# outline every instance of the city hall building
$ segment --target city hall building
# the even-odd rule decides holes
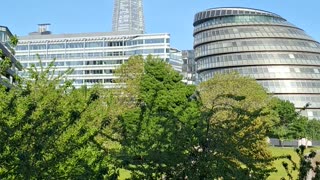
[[[312,104],[307,109],[301,112],[302,114],[312,118],[320,119],[320,44],[309,36],[301,29],[295,26],[279,15],[269,12],[255,9],[243,8],[217,8],[210,9],[197,13],[194,20],[194,46],[198,77],[200,82],[208,80],[218,73],[227,73],[235,71],[243,75],[253,77],[262,85],[266,88],[268,92],[284,100],[288,100],[294,103],[298,110],[303,108],[308,103]]]

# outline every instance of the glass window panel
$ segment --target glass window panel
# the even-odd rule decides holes
[[[86,48],[103,47],[103,42],[99,41],[95,42],[86,42],[85,45]]]
[[[30,50],[42,50],[46,49],[46,45],[44,44],[37,44],[35,45],[30,45]]]
[[[16,45],[16,50],[28,50],[28,45],[18,45],[17,47]]]
[[[82,42],[78,43],[67,43],[67,48],[83,48],[84,47],[84,43]]]
[[[59,43],[61,44],[48,44],[48,49],[64,49],[65,48],[65,44],[63,43]]]
[[[147,44],[153,44],[160,43],[164,43],[164,39],[162,38],[160,39],[146,39],[145,42]]]

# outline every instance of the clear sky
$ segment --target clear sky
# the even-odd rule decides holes
[[[144,10],[146,33],[171,33],[171,46],[180,49],[192,49],[193,45],[193,20],[195,13],[211,8],[220,7],[247,7],[265,10],[278,14],[297,26],[305,30],[307,33],[318,41],[320,41],[320,0],[144,0]],[[51,23],[50,29],[54,34],[67,33],[104,32],[109,32],[112,28],[113,0],[2,0],[1,7],[0,25],[8,26],[12,33],[21,36],[37,30],[37,24],[42,23]]]

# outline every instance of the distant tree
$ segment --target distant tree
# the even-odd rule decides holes
[[[307,132],[307,137],[313,140],[320,140],[320,121],[315,119],[311,120],[310,119],[307,123],[307,129],[306,134]]]
[[[114,81],[118,84],[118,88],[113,92],[119,96],[118,100],[124,107],[129,108],[135,107],[138,97],[140,90],[140,85],[144,70],[144,60],[142,56],[133,56],[129,58],[127,63],[122,64],[120,67],[115,70],[115,76],[119,77]]]
[[[299,114],[300,113],[296,111],[294,104],[289,101],[282,100],[278,98],[274,98],[270,101],[269,105],[275,115],[277,120],[275,122],[274,120],[274,125],[271,129],[268,134],[271,137],[278,138],[282,142],[283,140],[290,139],[299,139],[307,136],[307,129],[308,119],[305,117]]]
[[[308,118],[301,115],[297,115],[299,116],[289,125],[289,132],[288,137],[291,139],[297,139],[306,138],[307,136],[307,132]]]
[[[297,115],[296,111],[295,110],[294,104],[288,101],[285,101],[278,98],[273,98],[270,102],[271,109],[273,110],[277,118],[277,120],[273,126],[268,134],[271,137],[280,139],[280,143],[281,142],[286,139],[289,139],[289,125],[296,119]]]

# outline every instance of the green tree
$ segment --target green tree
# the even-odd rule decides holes
[[[98,87],[88,90],[84,88],[77,90],[71,87],[71,82],[63,78],[65,74],[59,74],[57,78],[53,75],[52,62],[48,68],[42,68],[37,70],[34,65],[29,71],[31,80],[26,80],[20,87],[12,88],[10,91],[0,90],[0,135],[0,179],[101,179],[116,176],[117,172],[113,171],[111,156],[113,152],[117,151],[114,146],[110,147],[108,143],[113,135],[108,133],[113,120],[113,110],[111,109],[113,102],[112,94]],[[64,81],[63,85],[59,84]]]
[[[122,143],[123,153],[121,160],[124,167],[132,172],[132,179],[162,179],[160,178],[172,179],[185,178],[188,170],[188,166],[192,161],[190,158],[197,141],[193,133],[199,117],[199,109],[196,102],[189,99],[195,90],[195,86],[187,86],[181,82],[182,78],[179,74],[172,69],[170,65],[155,57],[148,56],[145,61],[141,78],[134,86],[137,93],[135,97],[135,107],[127,111],[120,117],[123,129],[123,139]],[[134,63],[133,61],[143,61],[143,57],[140,56],[129,59],[129,63],[123,66],[127,67]]]
[[[255,80],[247,77],[242,77],[237,74],[231,74],[223,75],[217,74],[214,78],[200,84],[198,89],[199,93],[199,97],[202,103],[204,118],[202,121],[204,123],[202,135],[200,139],[200,147],[201,151],[199,154],[200,161],[197,162],[202,171],[197,179],[265,179],[273,169],[271,167],[272,158],[270,153],[267,149],[268,145],[266,139],[267,131],[273,124],[269,116],[269,110],[267,106],[269,98],[263,87],[258,84]]]
[[[220,179],[265,179],[273,169],[271,167],[272,156],[267,150],[266,132],[274,124],[270,119],[268,104],[269,98],[264,89],[253,80],[235,75],[218,75],[213,79],[200,85],[197,92],[193,86],[188,86],[182,83],[179,74],[173,71],[169,65],[156,58],[149,56],[145,61],[143,69],[134,67],[134,63],[129,61],[125,67],[130,73],[130,64],[135,69],[140,69],[139,78],[134,84],[134,99],[134,106],[119,116],[122,128],[122,156],[119,156],[123,167],[131,171],[133,179]],[[142,56],[130,59],[142,62]],[[126,73],[122,77],[127,77]]]
[[[299,114],[300,113],[296,111],[294,104],[289,101],[281,100],[278,98],[273,98],[269,105],[273,112],[278,118],[274,125],[268,134],[271,138],[272,137],[280,139],[280,142],[287,139],[299,139],[307,136],[307,129],[308,119],[305,117]]]
[[[289,126],[289,132],[288,137],[291,139],[297,139],[306,138],[307,136],[307,132],[308,118],[300,115],[298,115],[296,119],[294,119],[292,123]]]
[[[6,75],[8,69],[10,69],[12,65],[12,63],[10,59],[11,58],[5,57],[0,61],[0,74],[5,75]]]
[[[315,119],[311,120],[310,119],[307,123],[307,137],[313,140],[320,140],[320,121]]]
[[[129,58],[127,63],[122,64],[120,67],[115,70],[115,74],[118,78],[114,81],[119,84],[118,85],[119,87],[113,92],[118,95],[118,102],[124,106],[125,108],[129,108],[129,109],[136,106],[136,104],[140,90],[140,86],[141,80],[143,74],[144,68],[143,62],[144,60],[142,56],[133,56]]]

